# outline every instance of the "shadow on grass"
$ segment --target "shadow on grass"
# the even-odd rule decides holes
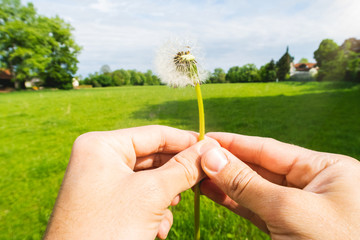
[[[271,137],[279,140],[296,144],[316,150],[340,153],[360,158],[360,126],[359,122],[360,116],[360,91],[354,90],[352,91],[345,91],[318,93],[309,93],[301,95],[291,96],[246,97],[226,98],[216,98],[204,99],[206,126],[206,131],[219,131]],[[151,120],[156,123],[197,131],[198,127],[198,116],[196,99],[189,101],[171,101],[156,105],[151,105],[133,114],[133,118]]]

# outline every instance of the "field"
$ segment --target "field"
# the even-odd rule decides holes
[[[197,106],[194,88],[173,89],[163,86],[144,86],[60,91],[19,92],[0,94],[0,239],[40,239],[44,231],[66,168],[72,145],[77,136],[85,132],[109,130],[152,124],[162,124],[184,129],[197,130]],[[334,152],[349,155],[360,160],[360,86],[346,83],[319,83],[315,82],[303,83],[287,82],[282,83],[232,84],[211,84],[202,86],[204,100],[207,131],[223,131],[270,137],[316,150]],[[226,210],[202,196],[201,218],[201,228],[203,239],[268,239],[267,235],[263,234],[245,220]],[[182,202],[172,209],[174,213],[174,224],[168,239],[191,239],[193,230],[193,193],[188,191],[182,194]]]

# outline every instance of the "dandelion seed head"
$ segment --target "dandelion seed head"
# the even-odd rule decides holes
[[[198,62],[200,58],[200,53],[197,48],[195,44],[190,42],[186,40],[172,39],[164,43],[162,47],[158,49],[157,54],[155,59],[155,63],[156,71],[160,78],[162,82],[172,87],[184,87],[188,85],[194,86],[199,83],[205,82],[208,77],[208,72],[204,70]]]

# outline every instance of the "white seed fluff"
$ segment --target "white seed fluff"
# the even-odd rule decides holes
[[[203,69],[199,63],[199,59],[198,58],[199,54],[195,46],[190,41],[184,40],[174,39],[176,40],[170,40],[164,43],[164,45],[158,49],[155,60],[155,65],[156,71],[160,78],[161,82],[169,86],[174,87],[184,87],[188,85],[194,86],[199,83],[205,82],[208,77],[208,72]],[[196,79],[192,78],[190,75],[183,72],[177,70],[176,65],[174,61],[174,57],[180,52],[185,52],[189,50],[191,55],[187,57],[194,57],[197,63],[196,64],[198,72],[198,78]]]

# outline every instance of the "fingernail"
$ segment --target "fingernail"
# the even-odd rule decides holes
[[[216,142],[205,139],[205,140],[200,141],[204,143],[203,144],[200,148],[200,153],[201,155],[205,153],[211,149],[215,148],[219,146],[220,145],[216,143]]]
[[[216,173],[221,171],[225,166],[228,162],[228,160],[224,153],[218,148],[214,148],[210,150],[203,156],[204,160],[204,167],[209,171],[214,172]]]

